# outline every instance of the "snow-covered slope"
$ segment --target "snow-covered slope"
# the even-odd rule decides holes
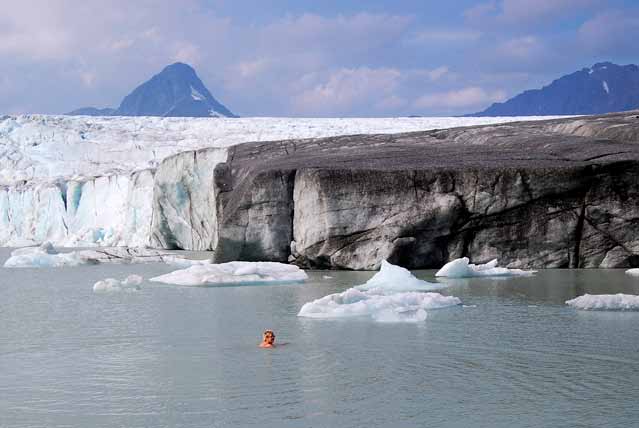
[[[102,117],[26,115],[0,117],[0,245],[15,245],[51,241],[57,245],[118,245],[141,246],[149,244],[155,169],[163,159],[177,153],[199,148],[220,147],[220,153],[214,157],[220,161],[226,160],[225,147],[244,142],[322,137],[353,134],[395,133],[522,120],[532,120],[537,118],[398,118],[368,119],[214,118]]]

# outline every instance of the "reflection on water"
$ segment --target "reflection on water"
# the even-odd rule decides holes
[[[310,282],[302,285],[209,288],[171,286],[144,282],[139,293],[94,294],[91,287],[96,280],[138,273],[147,278],[171,271],[170,267],[158,265],[100,266],[51,270],[0,270],[0,426],[20,427],[33,426],[152,427],[173,426],[347,427],[482,426],[634,426],[639,417],[635,398],[639,393],[639,313],[584,312],[565,307],[563,301],[585,293],[639,293],[639,281],[618,271],[544,271],[531,278],[448,280],[450,287],[442,292],[459,297],[466,306],[429,312],[426,322],[418,324],[382,324],[359,320],[317,320],[296,317],[303,303],[365,282],[373,273],[343,272],[312,272]],[[278,340],[289,344],[272,350],[257,349],[262,330],[274,328]],[[433,272],[418,272],[420,278],[432,280]]]

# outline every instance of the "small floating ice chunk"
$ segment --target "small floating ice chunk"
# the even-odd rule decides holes
[[[333,277],[331,276],[325,275],[321,278],[326,279],[333,279]]]
[[[460,305],[461,301],[457,297],[444,295],[432,292],[425,293],[421,292],[402,292],[387,294],[378,289],[368,290],[362,290],[355,288],[351,288],[343,292],[329,295],[303,305],[298,314],[301,317],[330,319],[359,317],[371,319],[380,322],[420,322],[426,319],[428,310]]]
[[[443,284],[438,284],[432,283],[418,279],[408,270],[402,267],[394,265],[384,260],[381,263],[380,271],[376,274],[364,284],[355,288],[362,290],[380,289],[387,291],[429,291],[441,289],[447,287]]]
[[[634,269],[629,269],[624,272],[627,274],[633,276],[639,276],[639,268],[632,268]]]
[[[633,311],[639,310],[639,296],[619,293],[620,294],[594,295],[586,294],[567,301],[566,304],[577,309],[586,310],[600,310]]]
[[[230,262],[219,264],[198,264],[150,279],[152,281],[186,286],[211,285],[247,285],[290,282],[302,282],[308,278],[307,274],[297,266],[274,262]]]
[[[93,287],[93,291],[97,293],[104,292],[134,291],[140,290],[140,285],[144,279],[138,275],[130,275],[122,281],[116,279],[110,278],[96,282]]]
[[[519,269],[510,269],[502,267],[498,267],[498,261],[495,259],[485,264],[470,264],[468,257],[464,257],[452,261],[446,264],[436,273],[435,277],[461,278],[474,277],[505,276],[528,276],[533,275],[537,271],[527,271]]]

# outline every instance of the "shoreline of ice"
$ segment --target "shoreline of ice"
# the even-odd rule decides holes
[[[102,248],[94,250],[84,250],[80,249],[68,252],[60,252],[56,250],[51,242],[46,242],[41,245],[19,248],[12,251],[10,256],[4,263],[4,268],[53,268],[110,263],[129,264],[154,263],[162,263],[179,266],[190,266],[196,264],[209,264],[209,260],[190,260],[178,255],[161,250],[122,247],[108,248]]]

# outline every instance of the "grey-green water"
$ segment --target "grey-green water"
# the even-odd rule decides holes
[[[138,273],[147,278],[173,269],[162,265],[138,265],[43,269],[0,269],[0,427],[215,427],[244,426],[277,427],[569,427],[609,426],[628,427],[639,425],[639,312],[580,312],[563,305],[565,300],[584,293],[639,293],[639,281],[618,271],[543,271],[531,278],[459,280],[443,293],[458,296],[468,306],[431,311],[426,322],[418,324],[386,324],[354,320],[335,321],[304,319],[295,316],[304,302],[365,282],[373,273],[337,272],[312,272],[307,284],[297,285],[194,288],[144,283],[137,293],[93,294],[91,284],[100,279]],[[273,328],[284,345],[270,351],[256,347],[264,328]],[[430,278],[434,272],[418,272],[419,277]]]

